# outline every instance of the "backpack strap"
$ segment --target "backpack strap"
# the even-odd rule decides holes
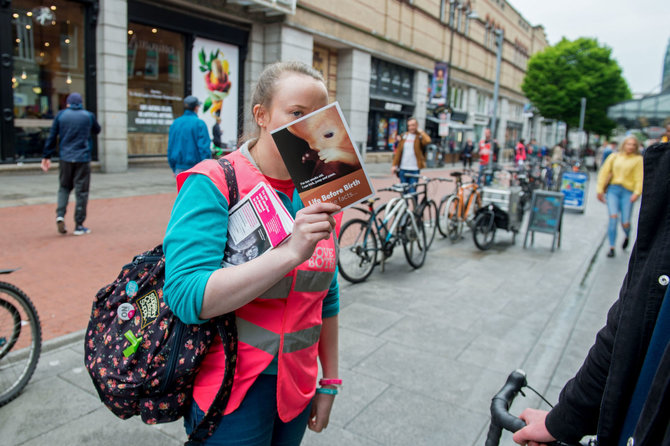
[[[224,378],[214,400],[203,418],[190,435],[185,445],[189,446],[200,445],[212,435],[220,424],[222,418],[232,391],[234,374],[236,368],[238,339],[235,312],[230,312],[218,317],[213,320],[221,337],[225,355],[225,367]],[[223,169],[229,194],[229,208],[233,207],[239,200],[239,193],[235,172],[230,162],[224,158],[217,160]]]

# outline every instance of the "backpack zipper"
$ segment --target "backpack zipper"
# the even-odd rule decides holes
[[[164,394],[167,388],[171,383],[178,358],[178,346],[182,341],[182,337],[185,325],[182,321],[177,318],[176,319],[175,335],[170,347],[170,357],[166,369],[162,383],[160,387],[160,394]]]

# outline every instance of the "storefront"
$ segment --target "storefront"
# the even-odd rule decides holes
[[[191,93],[203,102],[198,116],[206,122],[211,138],[213,126],[218,125],[222,132],[222,143],[226,146],[235,146],[242,127],[243,68],[249,31],[247,26],[187,15],[183,12],[166,8],[158,8],[148,3],[130,2],[128,9],[128,157],[135,157],[163,155],[167,153],[168,132],[172,121],[183,114],[183,98]]]
[[[66,97],[73,92],[78,92],[83,96],[85,108],[94,111],[96,107],[95,71],[95,23],[97,19],[93,0],[14,0],[0,5],[0,52],[4,56],[0,69],[0,100],[3,118],[0,122],[0,144],[1,162],[6,163],[41,160],[44,145],[54,118],[60,110],[66,108]],[[98,157],[94,143],[93,159]],[[11,63],[5,57],[12,54]]]
[[[407,130],[407,119],[414,114],[415,107],[413,89],[413,83],[414,71],[410,69],[381,60],[372,58],[371,67],[370,90],[370,99],[367,146],[369,151],[393,151],[397,135],[401,134]]]

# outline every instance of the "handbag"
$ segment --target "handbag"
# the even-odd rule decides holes
[[[163,299],[163,286],[165,278],[165,259],[161,244],[151,250],[135,256],[132,262],[124,266],[115,281],[99,290],[96,296],[85,337],[85,365],[101,400],[114,414],[123,420],[139,414],[144,423],[153,424],[175,421],[184,415],[192,400],[193,384],[202,362],[217,334],[221,337],[225,355],[225,370],[224,379],[212,404],[205,416],[191,434],[186,444],[193,445],[198,444],[211,436],[219,424],[231,393],[237,357],[237,331],[234,311],[200,324],[185,324],[172,312]],[[238,201],[239,195],[234,169],[228,160],[221,158],[218,162],[223,168],[229,193],[229,201],[231,208]]]

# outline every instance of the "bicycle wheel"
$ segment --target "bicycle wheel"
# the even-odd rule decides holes
[[[419,222],[413,222],[409,214],[405,214],[401,229],[402,244],[406,259],[411,266],[415,268],[420,268],[423,264],[425,260],[427,252],[426,235],[424,225]]]
[[[30,299],[19,288],[4,282],[0,282],[0,408],[17,397],[26,385],[33,374],[37,365],[41,349],[41,329],[38,315]]]
[[[376,262],[378,246],[376,237],[371,228],[369,228],[367,221],[360,219],[354,219],[345,223],[340,231],[339,242],[340,249],[338,260],[339,272],[346,280],[352,283],[358,283],[367,279],[374,269]]]
[[[462,232],[462,222],[459,215],[460,200],[458,196],[451,196],[447,201],[443,203],[443,209],[440,210],[440,215],[445,224],[446,227],[444,235],[454,242],[459,240]]]
[[[448,210],[446,204],[454,195],[449,195],[444,197],[441,201],[438,212],[438,229],[440,233],[443,237],[448,237]]]
[[[438,222],[438,211],[436,203],[432,200],[430,200],[423,204],[421,208],[421,217],[424,227],[426,238],[427,249],[429,249],[434,239],[437,230]]]
[[[495,236],[495,214],[492,212],[481,212],[475,219],[473,227],[473,239],[476,246],[481,250],[487,250],[492,246]]]

